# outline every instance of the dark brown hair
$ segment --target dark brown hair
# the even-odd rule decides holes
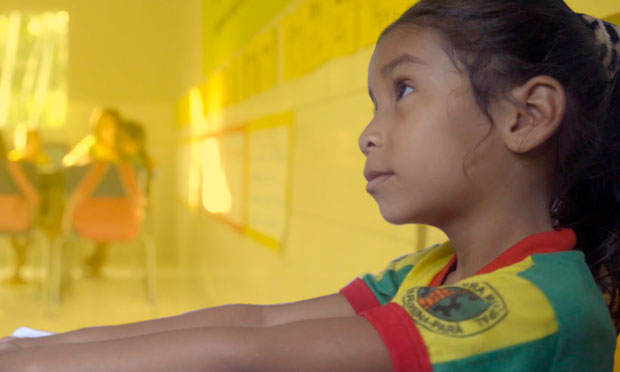
[[[96,129],[99,124],[99,122],[103,116],[108,116],[113,118],[117,123],[121,123],[121,116],[119,112],[115,109],[110,107],[96,107],[91,112],[89,120],[92,128],[96,130]]]
[[[144,145],[145,139],[145,132],[143,126],[139,123],[135,121],[130,121],[126,120],[121,122],[119,127],[120,133],[126,135],[130,139],[134,141],[138,142],[142,145]]]
[[[479,107],[490,118],[488,109],[491,102],[516,87],[539,75],[551,76],[563,84],[567,97],[566,113],[555,137],[557,178],[549,209],[554,226],[572,228],[577,234],[577,249],[582,251],[597,283],[610,300],[609,307],[614,319],[619,320],[620,260],[620,80],[617,76],[610,82],[592,31],[581,18],[560,0],[421,0],[384,31],[381,37],[397,27],[411,25],[433,29],[443,36],[447,53],[459,69],[468,75]]]

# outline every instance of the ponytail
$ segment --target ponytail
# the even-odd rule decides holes
[[[560,136],[560,143],[569,146],[567,153],[581,153],[579,159],[569,159],[560,149],[558,153],[560,165],[565,165],[560,170],[560,180],[556,198],[552,201],[551,214],[555,225],[574,228],[578,239],[577,248],[585,254],[586,261],[597,283],[602,291],[617,329],[620,330],[620,57],[620,28],[586,15],[580,15],[594,35],[595,43],[600,53],[599,57],[607,77],[603,82],[604,87],[595,122],[590,127],[578,126],[566,126]],[[587,136],[579,136],[575,139],[591,138],[591,142],[578,144],[568,132],[575,128],[592,130]],[[579,147],[584,147],[590,145],[590,149],[579,151]],[[569,160],[577,160],[571,164]]]
[[[607,108],[601,118],[600,125],[597,129],[599,141],[593,144],[595,149],[580,159],[580,164],[575,164],[568,170],[563,168],[557,193],[558,197],[552,201],[551,214],[555,225],[574,229],[578,238],[577,248],[585,254],[587,264],[602,291],[617,329],[620,330],[620,78],[616,77],[610,84],[608,95],[604,101]],[[565,134],[564,141],[572,146],[580,146]],[[560,164],[566,164],[568,157],[562,158],[563,153],[559,152]]]

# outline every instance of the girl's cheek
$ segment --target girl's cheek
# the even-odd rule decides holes
[[[403,115],[409,115],[413,112],[415,107],[412,101],[411,97],[406,97],[395,103],[395,110],[398,114]]]

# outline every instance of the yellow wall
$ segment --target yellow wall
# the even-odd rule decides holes
[[[189,95],[179,103],[179,166],[179,174],[177,227],[181,246],[191,246],[186,263],[201,282],[211,304],[238,302],[264,303],[286,301],[335,292],[360,272],[379,270],[388,260],[417,248],[417,228],[410,226],[393,226],[383,221],[373,200],[364,192],[363,157],[357,146],[357,137],[371,116],[372,110],[366,91],[366,68],[374,39],[385,24],[406,8],[407,2],[368,2],[360,8],[359,1],[324,1],[275,1],[268,6],[257,7],[257,2],[224,1],[205,20],[205,70],[207,81],[197,82],[192,116]],[[232,211],[218,218],[207,212],[196,189],[192,191],[190,179],[199,179],[202,146],[211,136],[225,131],[219,138],[226,181],[232,196]],[[283,152],[278,159],[262,160],[252,151],[260,143],[267,147],[280,146]],[[205,174],[203,185],[222,183],[216,175]],[[275,198],[272,211],[268,203],[260,204],[261,195]],[[277,126],[270,129],[256,129],[261,119]],[[275,186],[284,197],[260,189]],[[262,222],[271,219],[279,221],[274,230]],[[265,174],[270,180],[260,186],[259,174]],[[212,36],[217,27],[225,32],[221,38]],[[359,26],[365,16],[368,26],[362,33]],[[251,186],[244,185],[244,174],[250,174]],[[257,13],[263,24],[249,22]],[[188,166],[187,161],[195,163],[194,176]],[[330,37],[333,30],[339,31],[340,39]],[[205,13],[209,13],[210,1],[204,1]],[[202,111],[196,100],[198,91],[202,100]],[[245,158],[235,153],[249,151]],[[280,139],[269,145],[270,137]],[[428,240],[439,240],[434,234]]]
[[[393,226],[383,220],[374,201],[365,193],[362,173],[364,159],[357,146],[357,138],[371,117],[372,109],[367,95],[366,70],[374,42],[380,31],[410,5],[411,0],[386,1],[376,0],[308,0],[274,1],[260,7],[257,1],[223,1],[210,13],[211,1],[204,0],[204,35],[205,81],[196,81],[196,88],[179,102],[177,109],[178,139],[177,231],[180,247],[189,247],[184,262],[203,286],[211,305],[235,302],[266,303],[295,300],[335,292],[359,273],[379,270],[390,260],[400,255],[445,239],[439,230],[418,226]],[[620,12],[618,1],[596,1],[574,0],[568,2],[578,10],[604,18]],[[205,211],[211,202],[201,200],[202,187],[209,187],[230,203],[226,212],[215,214]],[[213,157],[204,154],[217,146],[221,159],[212,165]],[[268,149],[269,155],[262,156],[258,148]]]

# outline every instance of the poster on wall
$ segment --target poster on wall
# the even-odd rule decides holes
[[[281,242],[284,233],[287,216],[287,202],[289,173],[289,126],[279,126],[270,128],[252,131],[249,132],[249,142],[248,217],[247,224],[250,229],[266,237],[271,237],[274,241]]]

